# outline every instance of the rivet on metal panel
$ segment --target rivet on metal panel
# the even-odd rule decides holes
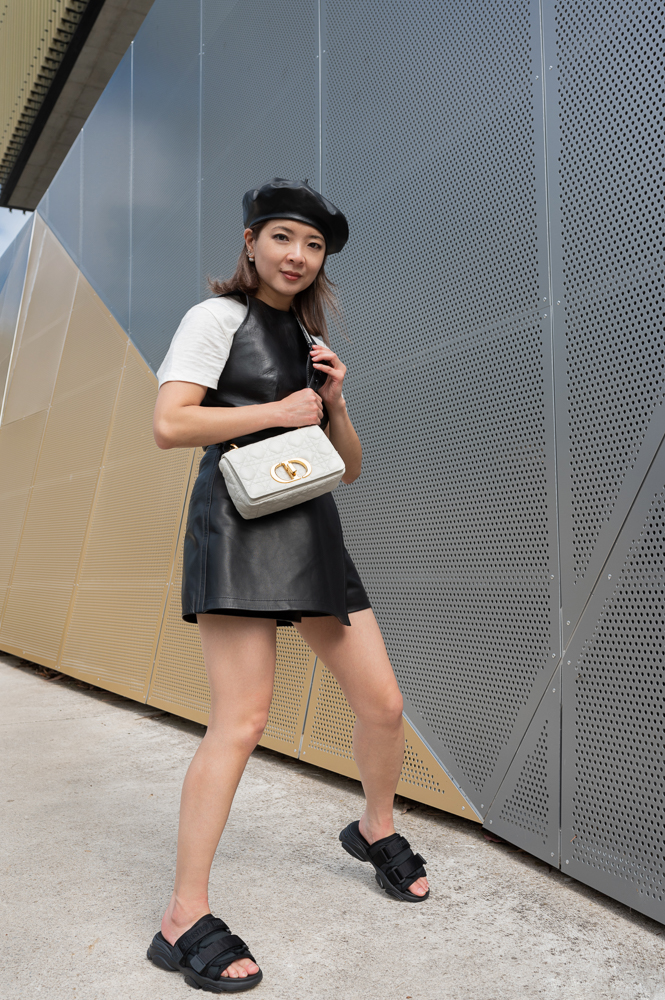
[[[608,580],[611,579],[611,574],[608,574]]]
[[[552,652],[554,653],[551,654],[553,659],[554,658],[556,657],[556,653]]]
[[[556,689],[554,688],[553,687],[552,692],[555,693]]]
[[[553,68],[553,67],[551,64],[549,67],[549,70],[552,70]]]
[[[554,574],[551,574],[551,577],[549,578],[554,579]]]
[[[551,857],[554,857],[554,852],[551,852]]]
[[[565,860],[567,861],[564,863],[569,864],[569,860]]]
[[[557,299],[557,305],[560,305],[561,304],[559,299],[558,301]]]
[[[491,826],[493,821],[491,819],[490,818],[489,823]]]
[[[567,663],[569,665],[571,664],[571,660],[568,660]]]
[[[567,626],[571,626],[569,625],[571,624],[569,620],[566,622]]]

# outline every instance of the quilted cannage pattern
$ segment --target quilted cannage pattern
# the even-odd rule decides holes
[[[233,502],[244,517],[254,517],[269,513],[323,494],[336,486],[345,470],[343,461],[321,429],[317,425],[296,429],[224,454],[219,464]],[[307,478],[293,482],[278,483],[271,477],[271,469],[277,462],[304,458],[312,465],[312,472]]]

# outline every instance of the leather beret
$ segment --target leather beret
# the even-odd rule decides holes
[[[322,233],[326,241],[326,252],[330,254],[339,252],[347,242],[349,233],[347,220],[341,211],[305,182],[275,178],[260,188],[247,191],[243,198],[243,217],[245,228],[251,228],[254,224],[273,218],[291,219],[310,224]]]

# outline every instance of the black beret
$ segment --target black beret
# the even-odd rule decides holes
[[[273,218],[287,218],[310,224],[325,236],[327,254],[336,253],[342,249],[348,239],[349,232],[346,218],[337,208],[305,182],[275,178],[260,188],[247,191],[242,199],[244,227],[249,229],[256,223]]]

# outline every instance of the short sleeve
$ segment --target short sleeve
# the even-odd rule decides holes
[[[243,322],[248,307],[229,297],[218,297],[207,300],[193,307],[186,313],[174,335],[168,352],[157,373],[159,388],[167,381],[182,381],[191,382],[211,388],[216,388],[231,349],[234,334]]]

